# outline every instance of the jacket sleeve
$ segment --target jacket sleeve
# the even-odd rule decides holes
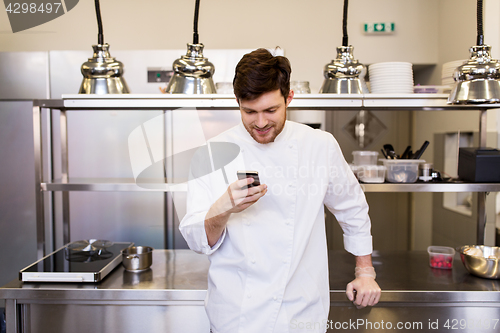
[[[209,246],[205,228],[205,218],[211,206],[215,200],[212,196],[209,185],[207,182],[210,175],[199,177],[188,181],[188,188],[186,206],[186,214],[180,223],[179,229],[190,249],[198,253],[201,253],[209,255],[216,251],[222,243],[226,234],[226,229],[224,229],[223,233],[216,244],[212,247]]]
[[[363,191],[359,183],[348,165],[336,140],[330,135],[330,141],[328,151],[328,168],[329,176],[327,192],[325,198],[324,203],[328,210],[333,213],[344,232],[343,238],[345,250],[357,256],[367,255],[372,253],[372,249],[371,222],[368,213],[369,208]]]

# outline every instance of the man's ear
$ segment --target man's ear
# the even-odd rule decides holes
[[[290,90],[288,96],[286,100],[286,107],[288,107],[288,106],[292,100],[294,96],[294,92],[291,88]]]

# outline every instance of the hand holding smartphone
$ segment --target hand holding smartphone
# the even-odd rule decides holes
[[[237,171],[238,180],[239,179],[253,178],[254,179],[253,183],[247,185],[241,188],[244,189],[245,189],[260,185],[260,181],[259,179],[258,172],[256,171]]]

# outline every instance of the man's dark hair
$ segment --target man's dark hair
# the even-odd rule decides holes
[[[285,100],[289,96],[291,67],[289,60],[282,56],[274,56],[266,49],[261,48],[244,55],[236,67],[234,80],[233,81],[234,92],[238,100],[254,100],[264,93],[279,89]]]

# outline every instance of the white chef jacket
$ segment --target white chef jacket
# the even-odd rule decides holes
[[[370,254],[372,250],[371,226],[365,197],[358,182],[344,159],[338,143],[330,133],[314,129],[302,124],[286,121],[284,128],[272,143],[260,144],[253,139],[241,123],[209,141],[214,142],[229,142],[237,144],[241,149],[237,158],[224,167],[228,183],[225,180],[222,169],[188,182],[187,213],[180,224],[180,230],[192,250],[209,255],[208,290],[205,305],[213,333],[325,332],[330,305],[324,205],[335,215],[344,232],[344,246],[347,251],[357,256]],[[253,205],[240,213],[232,214],[221,237],[213,247],[209,247],[204,226],[205,217],[210,207],[227,189],[229,183],[237,181],[237,170],[254,170],[259,172],[261,184],[267,184],[268,192]]]

